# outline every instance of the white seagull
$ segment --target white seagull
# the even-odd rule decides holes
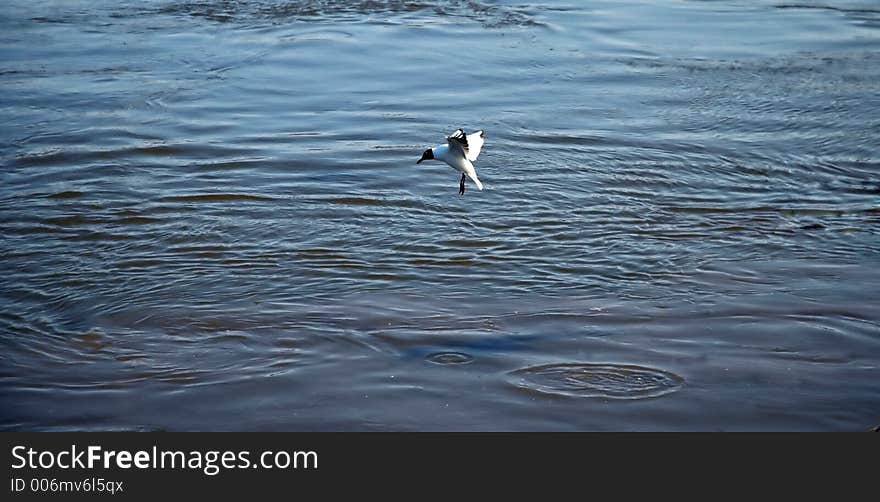
[[[425,160],[430,160],[434,159],[443,161],[453,168],[462,173],[459,193],[463,196],[465,189],[465,176],[470,177],[480,191],[484,188],[478,177],[472,162],[476,161],[484,142],[484,131],[480,130],[467,135],[462,129],[458,129],[447,137],[447,144],[438,146],[425,150],[417,164]]]

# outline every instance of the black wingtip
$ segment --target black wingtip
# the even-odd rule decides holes
[[[458,142],[466,148],[468,147],[467,136],[463,129],[459,128],[451,135],[450,135],[448,139],[454,140]]]

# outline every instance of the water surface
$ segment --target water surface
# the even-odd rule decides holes
[[[579,2],[457,1],[30,1],[8,0],[0,12],[0,251],[4,273],[0,291],[0,429],[14,430],[865,430],[880,423],[880,12],[874,1],[636,1]],[[415,164],[422,151],[458,127],[486,130],[486,144],[476,166],[486,189],[458,195],[458,174],[439,162]]]

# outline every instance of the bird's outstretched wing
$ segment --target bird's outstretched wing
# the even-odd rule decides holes
[[[446,138],[451,151],[455,151],[460,149],[463,155],[471,162],[475,161],[479,155],[484,142],[484,131],[480,130],[470,134],[466,134],[462,129],[458,129]]]
[[[476,160],[479,155],[484,142],[484,130],[479,130],[466,136],[467,146],[466,158],[472,162],[476,161]]]
[[[468,149],[468,140],[466,135],[462,129],[458,129],[447,137],[447,141],[450,149],[450,151],[461,151],[464,156],[467,157]]]

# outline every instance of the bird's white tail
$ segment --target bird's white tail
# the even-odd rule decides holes
[[[483,190],[483,186],[480,180],[477,178],[476,174],[472,174],[468,173],[467,174],[476,185],[478,189],[482,191]]]

